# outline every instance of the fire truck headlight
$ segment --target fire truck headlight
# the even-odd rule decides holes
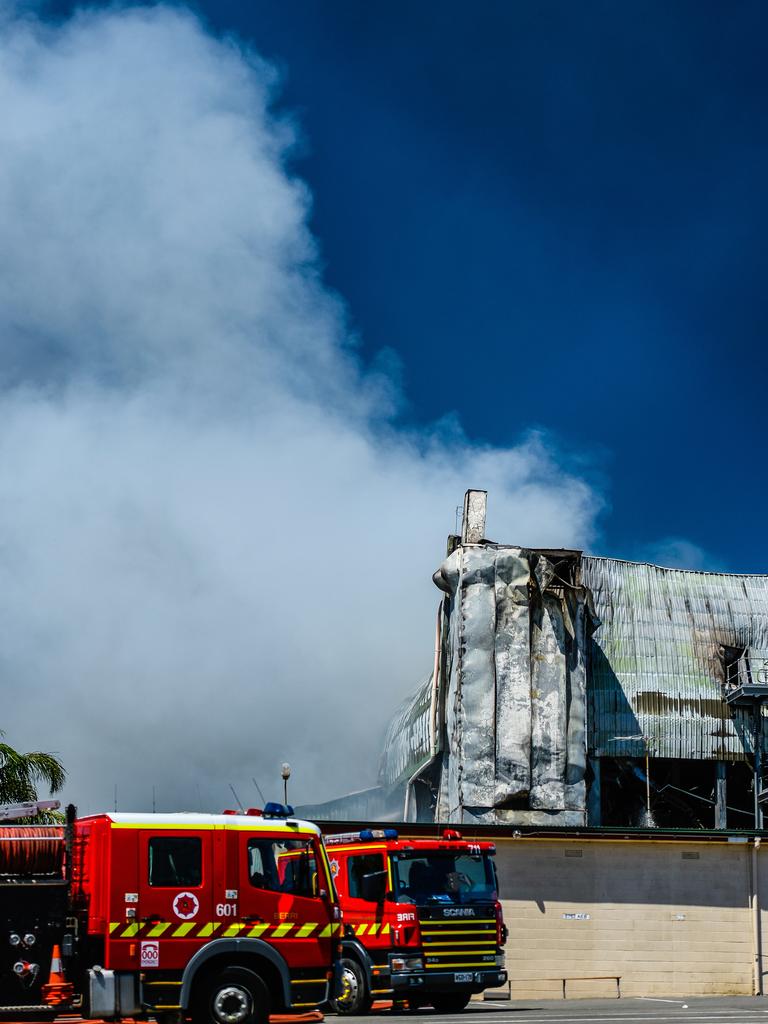
[[[393,957],[391,960],[391,970],[395,972],[404,971],[418,971],[423,970],[423,959],[420,957]]]
[[[14,947],[20,945],[21,941],[21,937],[15,933],[11,933],[9,937],[9,944]]]

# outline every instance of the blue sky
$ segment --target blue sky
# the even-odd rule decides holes
[[[424,425],[454,409],[470,437],[505,446],[534,426],[551,432],[567,458],[602,491],[607,501],[598,544],[600,551],[626,557],[653,557],[660,542],[679,537],[704,550],[703,564],[745,571],[765,570],[760,458],[765,417],[760,385],[766,374],[765,335],[768,317],[764,254],[768,223],[765,36],[768,14],[764,3],[430,3],[287,0],[277,3],[217,1],[194,6],[215,33],[235,33],[282,70],[278,108],[295,116],[302,135],[292,166],[309,184],[314,198],[311,225],[321,246],[326,281],[345,298],[367,361],[390,348],[400,361],[406,402],[402,420]]]
[[[92,5],[71,19],[68,5],[33,1],[0,7],[0,620],[0,677],[49,710],[32,722],[22,704],[4,709],[2,725],[14,746],[58,750],[70,770],[72,795],[85,810],[111,806],[116,783],[122,809],[146,807],[155,784],[160,807],[222,807],[232,783],[247,793],[291,761],[298,804],[374,783],[380,737],[393,709],[432,669],[437,592],[431,582],[466,486],[488,487],[490,536],[505,543],[570,547],[694,568],[764,572],[761,464],[765,366],[766,88],[763,52],[768,9],[760,4],[298,2],[201,4],[193,10],[171,5]]]
[[[367,357],[390,345],[400,357],[409,405],[403,415],[423,423],[455,407],[469,435],[505,445],[532,424],[554,432],[565,449],[590,461],[611,506],[601,522],[603,552],[638,558],[661,537],[682,537],[708,551],[709,561],[740,571],[765,571],[763,482],[760,467],[766,418],[760,383],[766,379],[768,312],[765,253],[768,224],[768,76],[764,49],[768,20],[765,3],[514,3],[292,2],[241,4],[225,1],[198,6],[216,29],[240,33],[284,69],[283,106],[298,113],[306,144],[296,167],[314,190],[313,226],[321,242],[328,281],[347,299]]]

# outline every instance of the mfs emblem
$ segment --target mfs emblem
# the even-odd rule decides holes
[[[173,901],[173,910],[177,917],[183,920],[189,920],[194,918],[197,914],[199,910],[199,900],[193,892],[185,891],[178,894]]]

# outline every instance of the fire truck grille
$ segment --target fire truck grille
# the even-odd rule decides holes
[[[456,970],[494,968],[496,964],[497,944],[496,919],[484,917],[475,919],[421,920],[421,932],[426,970]]]

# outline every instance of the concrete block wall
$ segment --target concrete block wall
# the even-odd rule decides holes
[[[506,959],[512,998],[560,998],[565,977],[568,998],[616,996],[616,977],[620,977],[621,996],[653,995],[663,997],[723,994],[752,995],[754,990],[755,928],[750,904],[752,844],[734,843],[580,840],[497,839],[497,862],[504,913],[509,932]],[[758,873],[761,907],[768,906],[768,858],[760,852]],[[759,945],[768,922],[762,919],[758,933]],[[761,955],[761,970],[765,972],[765,957]]]

